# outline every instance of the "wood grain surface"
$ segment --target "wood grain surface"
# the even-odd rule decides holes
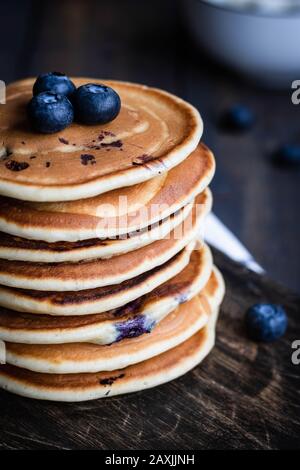
[[[293,365],[291,359],[292,352],[291,343],[300,337],[299,317],[300,311],[300,298],[284,288],[237,265],[219,253],[215,253],[216,260],[225,277],[227,291],[218,323],[216,347],[206,360],[191,372],[179,379],[151,390],[128,395],[78,404],[70,404],[36,401],[15,396],[5,392],[0,392],[0,449],[146,449],[150,450],[169,449],[257,449],[300,448],[299,386],[300,374],[300,365]],[[271,344],[256,344],[247,338],[243,323],[245,311],[252,303],[262,300],[280,302],[286,307],[289,317],[289,327],[285,338]]]

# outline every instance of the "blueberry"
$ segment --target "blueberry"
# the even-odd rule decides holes
[[[52,133],[57,132],[65,128],[72,123],[74,116],[73,107],[72,105],[66,96],[61,95],[50,92],[43,92],[33,97],[28,104],[27,109],[28,116],[34,129],[39,132],[44,133]]]
[[[269,342],[276,340],[284,334],[287,328],[287,317],[285,311],[281,306],[267,303],[258,303],[249,308],[246,314],[246,325],[249,336],[253,339],[258,341]]]
[[[116,342],[126,338],[138,337],[139,336],[146,333],[150,333],[155,325],[155,322],[142,315],[137,315],[137,316],[116,324],[116,329],[117,335]]]
[[[81,122],[87,124],[104,124],[113,120],[120,113],[121,101],[119,95],[110,87],[100,84],[93,84],[89,83],[81,86],[76,90],[73,97],[73,101],[76,119]]]
[[[237,132],[245,131],[251,128],[255,120],[253,112],[247,107],[243,105],[234,105],[225,111],[221,117],[219,122],[220,126],[223,130]]]
[[[40,75],[39,76],[33,86],[33,96],[43,92],[48,91],[62,95],[70,97],[74,92],[76,88],[74,84],[65,74],[58,72],[52,72]]]
[[[294,144],[285,144],[278,148],[278,150],[274,153],[273,158],[274,162],[281,165],[299,165],[300,163],[300,145]]]

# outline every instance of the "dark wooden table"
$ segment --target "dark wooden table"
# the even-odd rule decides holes
[[[216,260],[225,277],[227,292],[218,323],[216,348],[202,364],[182,378],[154,389],[124,396],[76,404],[41,402],[15,396],[5,392],[0,392],[0,449],[140,449],[156,450],[163,449],[257,449],[300,448],[300,401],[299,397],[300,365],[293,365],[291,356],[294,351],[291,347],[293,341],[300,338],[300,297],[266,279],[245,270],[220,254],[216,253]],[[247,339],[243,326],[244,312],[249,305],[261,299],[284,303],[289,315],[289,328],[285,338],[273,344],[259,345]]]
[[[57,70],[72,74],[136,81],[164,88],[189,100],[199,108],[205,123],[204,139],[214,150],[217,160],[217,171],[213,186],[215,201],[215,211],[230,228],[236,233],[264,267],[272,278],[279,280],[295,290],[300,291],[300,231],[299,216],[300,194],[300,170],[284,170],[276,168],[270,163],[270,153],[282,142],[299,140],[300,106],[292,105],[290,89],[279,93],[259,89],[209,61],[203,52],[194,46],[184,27],[184,10],[176,0],[46,0],[41,1],[23,0],[1,0],[0,61],[2,65],[0,79],[8,81],[31,75],[35,76],[42,71]],[[220,133],[215,124],[219,113],[230,104],[240,102],[248,104],[257,115],[256,125],[251,132],[239,137]]]

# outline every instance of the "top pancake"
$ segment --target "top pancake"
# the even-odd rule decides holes
[[[120,114],[110,124],[89,126],[74,123],[63,131],[49,135],[39,134],[31,130],[26,113],[26,105],[31,98],[34,79],[29,79],[16,82],[7,87],[7,103],[0,108],[0,125],[2,148],[0,152],[0,194],[18,199],[33,201],[65,201],[87,198],[119,188],[136,184],[147,180],[166,172],[184,160],[197,146],[201,137],[203,128],[201,119],[197,110],[186,102],[166,92],[140,85],[122,82],[97,80],[88,78],[73,79],[76,87],[89,82],[105,84],[114,88],[120,95],[122,103]]]

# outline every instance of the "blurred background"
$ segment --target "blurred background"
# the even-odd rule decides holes
[[[296,2],[286,0],[274,9],[259,9],[253,1],[214,1],[215,5],[199,0],[46,0],[40,1],[10,0],[0,2],[1,13],[0,48],[1,79],[7,82],[49,71],[61,71],[67,74],[134,81],[163,88],[191,102],[199,109],[205,124],[203,140],[214,150],[217,162],[217,172],[212,187],[214,194],[214,211],[229,228],[236,234],[266,270],[268,275],[295,290],[300,291],[300,230],[299,216],[300,190],[300,164],[274,164],[274,155],[285,145],[293,146],[295,161],[300,143],[299,125],[300,107],[291,102],[291,80],[300,80],[300,60],[295,61],[295,53],[299,58],[300,18]],[[225,112],[237,105],[242,105],[252,117],[243,132],[219,125]]]

